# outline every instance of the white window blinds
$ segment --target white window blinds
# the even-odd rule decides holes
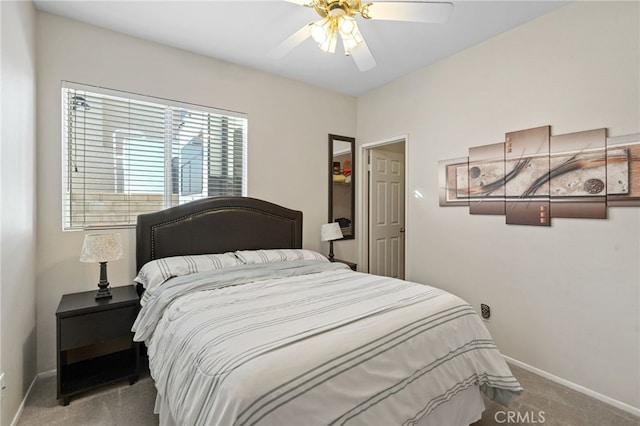
[[[246,196],[247,115],[200,106],[71,83],[63,82],[62,92],[63,112],[63,213],[64,229],[82,229],[135,226],[137,215],[211,196]]]

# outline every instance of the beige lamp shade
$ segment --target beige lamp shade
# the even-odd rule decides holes
[[[343,235],[339,225],[336,221],[332,223],[322,225],[321,230],[321,241],[330,241],[343,238]]]
[[[80,259],[81,262],[106,262],[119,259],[123,257],[121,234],[87,234],[84,239]]]

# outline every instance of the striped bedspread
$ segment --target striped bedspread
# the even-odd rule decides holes
[[[491,398],[505,405],[522,391],[475,311],[460,298],[430,286],[350,271],[344,264],[312,261],[294,261],[269,264],[245,265],[174,278],[145,295],[144,304],[134,325],[135,340],[147,343],[151,370],[159,395],[168,405],[173,418],[179,425],[409,425],[417,423],[439,406],[469,387],[477,386]]]

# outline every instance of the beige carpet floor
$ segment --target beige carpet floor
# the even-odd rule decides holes
[[[158,417],[152,413],[156,393],[151,378],[146,376],[130,387],[127,382],[102,388],[73,398],[68,406],[61,406],[56,399],[56,377],[47,377],[37,381],[28,398],[17,426],[44,426],[53,425],[76,426],[119,426],[124,425],[149,426],[158,424]],[[487,407],[481,420],[473,426],[487,426],[519,424],[573,426],[640,426],[640,418],[545,379],[515,366],[511,366],[513,372],[526,390],[508,409],[487,401]]]

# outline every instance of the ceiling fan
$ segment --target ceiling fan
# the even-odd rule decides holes
[[[366,19],[415,22],[426,23],[441,23],[446,21],[450,16],[453,6],[450,2],[412,1],[378,1],[363,3],[359,0],[287,0],[287,1],[315,9],[321,19],[307,24],[285,40],[270,53],[272,57],[283,57],[291,50],[310,37],[316,41],[320,49],[326,52],[335,53],[337,42],[339,34],[342,41],[345,54],[352,57],[360,71],[366,71],[376,67],[376,62],[359,29],[356,19],[357,14]]]

